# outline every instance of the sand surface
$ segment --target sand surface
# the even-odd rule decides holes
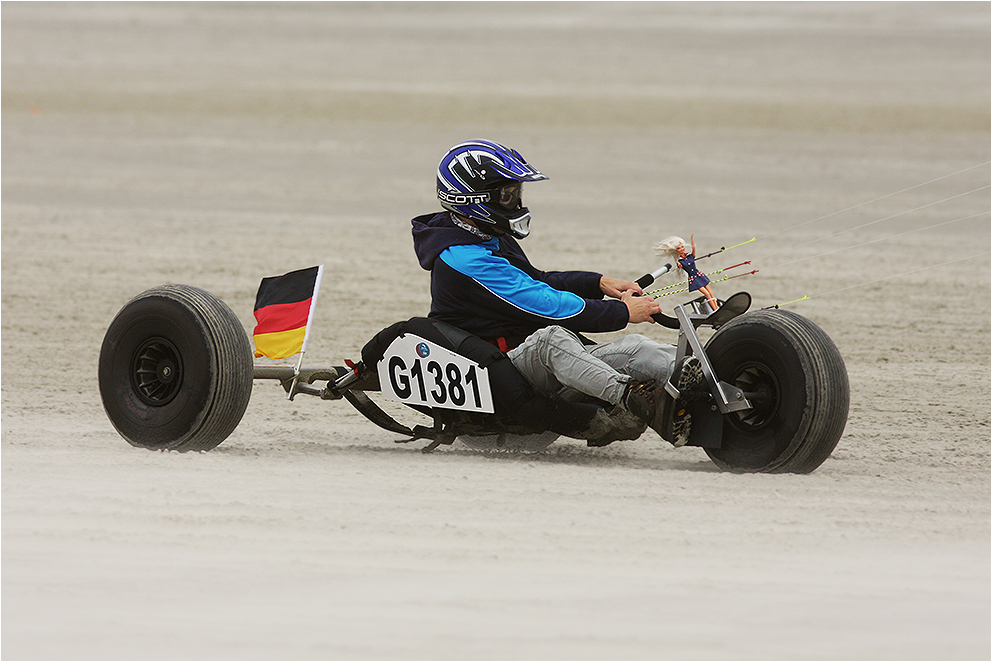
[[[3,659],[465,659],[986,659],[990,658],[990,16],[988,3],[832,4],[70,4],[2,3],[2,654]],[[790,307],[825,328],[846,358],[853,397],[847,429],[832,457],[810,476],[721,474],[700,449],[674,449],[653,434],[598,450],[565,439],[541,453],[482,452],[457,445],[426,455],[372,425],[344,403],[301,397],[288,403],[275,383],[257,381],[245,419],[228,440],[211,453],[161,453],[132,448],[117,435],[104,414],[96,384],[98,352],[107,325],[131,295],[173,281],[203,287],[229,303],[250,333],[258,279],[323,262],[327,270],[307,364],[338,365],[380,328],[429,309],[428,279],[410,249],[409,218],[434,210],[433,169],[448,146],[475,136],[506,141],[552,178],[526,191],[535,220],[525,248],[542,269],[591,269],[633,279],[657,266],[649,245],[667,235],[695,233],[701,252],[759,237],[731,257],[753,261],[760,274],[714,287],[720,295],[747,288],[759,307],[811,296]],[[643,324],[635,330],[669,342],[673,332]]]

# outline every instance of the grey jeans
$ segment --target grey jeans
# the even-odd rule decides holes
[[[556,394],[567,400],[576,400],[586,395],[614,404],[620,403],[627,381],[655,379],[663,383],[672,373],[677,347],[659,343],[639,334],[632,334],[606,343],[585,346],[573,332],[559,326],[548,326],[532,334],[519,346],[507,353],[511,362],[536,390],[545,395]]]

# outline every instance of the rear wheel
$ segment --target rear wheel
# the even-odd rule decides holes
[[[754,408],[724,415],[722,446],[717,449],[705,449],[710,458],[722,469],[735,472],[810,473],[827,459],[840,439],[847,421],[849,405],[849,383],[843,360],[837,348],[824,331],[806,317],[784,310],[761,310],[735,318],[719,330],[707,343],[706,353],[719,379],[743,390]]]
[[[125,305],[112,322],[105,336],[99,359],[99,383],[102,400],[110,422],[131,445],[151,449],[186,451],[211,449],[223,442],[240,422],[250,397],[253,378],[253,364],[250,343],[239,320],[225,303],[204,290],[184,285],[165,285],[141,293]]]

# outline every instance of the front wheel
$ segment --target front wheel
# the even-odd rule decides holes
[[[187,451],[212,449],[226,439],[240,421],[249,401],[253,380],[253,363],[250,343],[240,321],[225,303],[204,290],[184,285],[164,285],[139,294],[122,308],[109,327],[104,339],[99,360],[99,386],[106,413],[117,431],[132,445],[149,449]]]
[[[810,473],[828,458],[843,433],[849,411],[849,382],[844,362],[836,346],[822,329],[805,317],[785,310],[760,310],[736,318],[721,328],[706,345],[706,353],[718,378],[741,389],[754,407],[724,416],[722,446],[717,449],[704,449],[712,461],[722,469],[735,472]]]

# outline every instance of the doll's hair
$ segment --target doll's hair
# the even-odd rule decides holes
[[[654,249],[659,256],[673,258],[678,258],[678,248],[681,246],[685,246],[685,241],[680,237],[676,236],[672,236],[656,244]]]

